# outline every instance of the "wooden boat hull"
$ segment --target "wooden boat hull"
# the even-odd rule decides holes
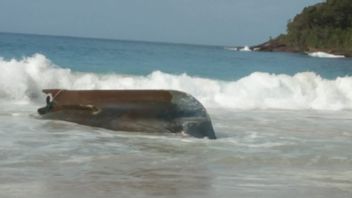
[[[185,133],[195,137],[202,138],[206,137],[212,140],[216,138],[211,121],[204,107],[193,97],[183,92],[168,90],[69,90],[50,89],[42,91],[52,97],[47,99],[47,106],[37,110],[41,114],[43,118],[48,119],[61,120],[73,122],[80,124],[122,131],[151,132],[159,132]]]

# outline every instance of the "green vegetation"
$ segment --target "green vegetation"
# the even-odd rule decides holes
[[[327,0],[326,2],[317,4],[313,6],[307,7],[291,21],[290,20],[287,26],[287,34],[281,35],[268,43],[272,43],[284,45],[292,51],[322,51],[347,55],[348,56],[352,56],[352,0]]]

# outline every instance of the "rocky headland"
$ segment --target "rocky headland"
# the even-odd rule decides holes
[[[266,42],[255,46],[251,46],[252,50],[260,51],[283,52],[300,52],[304,53],[323,52],[331,54],[342,55],[346,57],[352,57],[352,0],[328,0],[325,2],[304,8],[302,12],[289,21],[287,27],[287,33],[279,36]]]

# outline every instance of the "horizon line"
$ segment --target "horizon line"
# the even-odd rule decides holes
[[[151,43],[169,45],[185,45],[189,46],[208,47],[239,47],[241,46],[229,45],[220,45],[191,43],[174,42],[164,41],[143,40],[133,39],[126,39],[110,38],[98,37],[82,36],[62,35],[49,34],[33,33],[13,32],[0,31],[0,34],[12,34],[34,36],[53,37],[69,38],[74,39],[83,39],[92,40],[113,41],[132,42],[136,42]]]

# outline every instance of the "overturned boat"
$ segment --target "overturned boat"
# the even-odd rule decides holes
[[[45,119],[63,120],[73,122],[80,124],[109,129],[123,131],[148,132],[159,132],[184,133],[197,138],[203,138],[216,139],[213,127],[210,119],[205,109],[200,102],[190,95],[183,92],[170,90],[74,90],[52,89],[46,89],[42,91],[48,95],[46,99],[46,106],[38,109],[38,113]]]

